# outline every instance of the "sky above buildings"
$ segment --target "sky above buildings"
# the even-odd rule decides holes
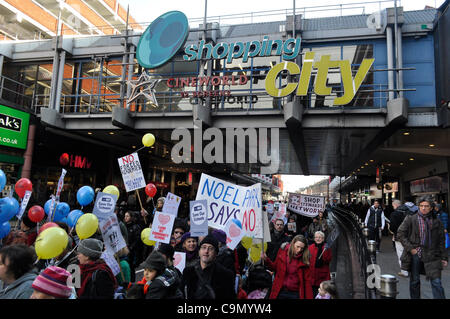
[[[130,14],[139,22],[145,22],[149,23],[162,14],[169,11],[175,10],[182,11],[189,19],[196,18],[203,18],[205,10],[205,0],[190,0],[192,1],[178,0],[163,1],[159,0],[119,0],[120,4],[125,7],[130,6]],[[259,0],[229,0],[225,1],[209,0],[207,3],[207,16],[222,16],[226,15],[275,10],[293,9],[294,0],[261,1]],[[339,4],[361,3],[363,0],[316,0],[313,2],[295,0],[297,14],[301,13],[303,7],[316,7],[314,12],[307,13],[306,17],[313,17],[322,15],[333,16],[340,14]],[[439,7],[445,0],[404,0],[396,2],[398,6],[403,6],[405,11],[418,10],[422,10],[426,6]],[[353,5],[353,7],[360,7],[352,10],[343,10],[343,14],[362,14],[365,6],[365,13],[369,14],[386,7],[394,7],[394,1],[381,1],[383,2],[363,5],[361,4]],[[323,10],[333,8],[337,8],[332,12]],[[234,23],[248,23],[249,21],[236,22]],[[281,19],[270,19],[274,21]]]

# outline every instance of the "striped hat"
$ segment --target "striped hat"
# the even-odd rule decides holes
[[[32,284],[32,288],[46,294],[53,296],[57,298],[69,298],[73,290],[67,285],[67,279],[72,276],[69,272],[62,268],[54,266],[48,266],[42,273],[37,276]]]

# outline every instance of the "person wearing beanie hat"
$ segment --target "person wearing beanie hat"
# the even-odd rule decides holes
[[[207,235],[200,243],[199,248],[199,262],[194,265],[186,267],[183,272],[182,282],[181,286],[182,290],[186,292],[186,299],[233,299],[237,296],[234,289],[235,277],[231,271],[216,261],[217,255],[219,251],[219,243],[215,237],[211,235]]]
[[[225,232],[221,230],[217,229],[213,229],[211,233],[211,235],[215,238],[216,238],[219,243],[219,247],[221,243],[223,245],[227,244],[226,243],[226,240],[227,236]]]
[[[62,268],[54,266],[49,266],[40,274],[36,277],[32,284],[34,291],[30,298],[31,299],[67,299],[71,296],[72,292],[72,288],[67,285],[68,280],[72,276],[69,272]]]
[[[77,295],[79,299],[114,299],[114,292],[117,286],[117,281],[109,266],[100,258],[103,252],[103,243],[99,240],[92,238],[88,238],[80,241],[77,250],[77,257],[79,262],[81,279],[81,284],[77,291]]]
[[[186,254],[186,267],[189,266],[196,264],[198,260],[198,238],[196,237],[191,236],[191,232],[186,232],[181,238],[179,243],[175,246],[175,250],[178,251],[187,253]]]

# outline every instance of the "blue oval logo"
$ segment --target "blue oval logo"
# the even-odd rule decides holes
[[[152,22],[142,35],[137,46],[136,57],[140,65],[145,68],[152,69],[156,68],[164,64],[170,60],[186,42],[189,32],[189,27],[188,20],[185,14],[179,11],[172,11],[165,13]]]

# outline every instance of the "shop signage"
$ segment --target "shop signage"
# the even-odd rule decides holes
[[[68,164],[70,166],[68,167],[86,169],[90,169],[92,165],[92,161],[88,161],[90,160],[85,156],[63,153],[60,157],[60,164],[64,166]]]
[[[5,105],[0,105],[0,145],[3,145],[22,149],[26,149],[27,143],[29,122],[30,114],[4,106]]]
[[[341,96],[335,98],[332,105],[345,105],[352,101],[374,61],[373,58],[363,60],[354,78],[352,75],[351,61],[347,60],[342,60],[330,61],[330,55],[322,55],[320,61],[314,62],[315,52],[307,52],[300,72],[300,66],[292,62],[282,62],[274,66],[267,74],[265,82],[265,87],[268,94],[274,97],[284,97],[295,92],[296,96],[307,96],[313,67],[317,69],[317,74],[314,85],[314,91],[317,95],[326,96],[331,96],[332,88],[327,86],[328,72],[330,68],[339,68],[340,70],[344,92]],[[298,83],[288,83],[282,88],[277,88],[276,84],[278,75],[283,71],[287,71],[292,75],[300,75]]]

